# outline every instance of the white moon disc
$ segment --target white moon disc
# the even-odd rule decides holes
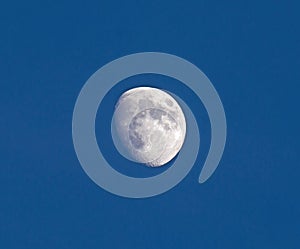
[[[122,94],[116,105],[111,128],[113,141],[119,153],[129,160],[145,164],[148,166],[155,167],[161,166],[173,159],[180,150],[184,142],[186,131],[186,123],[184,114],[180,106],[172,96],[165,92],[156,88],[146,87],[138,87],[129,90]]]

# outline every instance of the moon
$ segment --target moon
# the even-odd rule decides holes
[[[184,114],[181,108],[175,99],[171,95],[164,91],[156,88],[148,87],[139,87],[128,90],[122,94],[117,102],[111,124],[111,131],[114,144],[120,154],[129,160],[144,164],[150,167],[157,167],[162,166],[174,158],[180,150],[184,142],[186,133],[186,122]]]

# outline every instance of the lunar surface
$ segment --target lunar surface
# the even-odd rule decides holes
[[[165,92],[156,88],[144,87],[137,87],[129,90],[122,94],[116,105],[111,127],[113,141],[120,154],[130,160],[144,164],[148,166],[155,167],[161,166],[173,159],[180,150],[184,142],[186,131],[186,123],[184,114],[180,106],[172,96]]]

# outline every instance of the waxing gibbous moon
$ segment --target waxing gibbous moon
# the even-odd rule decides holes
[[[111,130],[113,141],[119,153],[129,160],[144,164],[151,167],[158,167],[164,165],[175,157],[180,150],[184,142],[186,131],[186,123],[184,114],[181,108],[175,99],[171,95],[166,92],[156,88],[146,87],[137,87],[124,92],[119,99],[115,107],[115,111],[112,120]]]

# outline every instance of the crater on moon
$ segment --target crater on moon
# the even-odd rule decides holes
[[[164,91],[155,88],[145,87],[139,87],[129,90],[122,94],[117,103],[112,122],[112,135],[114,143],[118,151],[125,157],[130,160],[145,164],[154,167],[161,166],[173,159],[180,150],[184,141],[186,130],[186,124],[184,115],[179,105],[173,97]]]

